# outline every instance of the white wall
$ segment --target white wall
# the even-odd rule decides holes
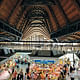
[[[73,53],[68,53],[60,57],[59,59],[69,58],[71,62],[71,65],[73,65]],[[77,67],[78,66],[78,61],[77,60],[79,60],[78,56],[76,54],[74,54],[74,59],[76,60],[76,65],[75,65]],[[76,59],[78,59],[76,60]]]

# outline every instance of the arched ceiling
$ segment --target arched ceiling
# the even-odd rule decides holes
[[[79,42],[80,40],[80,9],[80,1],[78,0],[0,0],[0,41],[20,41],[24,40],[24,42],[28,38],[34,34],[32,33],[40,33],[38,34],[42,35],[48,39],[53,39],[55,43],[56,42]]]

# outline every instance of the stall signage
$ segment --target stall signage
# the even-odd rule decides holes
[[[53,60],[34,60],[35,63],[44,64],[54,64],[56,62]]]

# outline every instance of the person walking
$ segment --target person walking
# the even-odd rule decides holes
[[[34,80],[34,72],[32,72],[31,75],[31,79]]]
[[[25,72],[24,79],[25,80],[27,79],[27,76]]]
[[[20,80],[20,73],[18,73],[17,78],[17,80]]]
[[[29,72],[27,75],[27,80],[30,80],[31,79],[30,74]]]
[[[12,75],[12,80],[16,80],[17,74],[16,70],[15,70]]]
[[[71,80],[74,80],[75,75],[74,74],[74,69],[70,74]]]
[[[48,74],[46,74],[45,80],[48,80]]]
[[[14,71],[14,66],[12,69],[12,75]]]
[[[23,80],[23,70],[21,68],[20,75],[20,80]]]
[[[29,71],[29,67],[26,68],[26,72],[28,75]]]
[[[40,72],[36,80],[41,80],[41,74]]]

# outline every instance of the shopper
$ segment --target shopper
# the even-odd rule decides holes
[[[41,79],[44,80],[45,78],[45,74],[41,72],[40,76],[41,74]]]
[[[46,74],[45,80],[48,80],[48,74]]]
[[[27,79],[26,73],[25,72],[24,79],[25,80]]]
[[[64,78],[64,74],[63,70],[61,70],[60,77],[61,80],[65,79]]]
[[[61,71],[60,74],[58,78],[58,80],[63,80],[63,73]]]
[[[25,63],[26,65],[27,61],[25,58]]]
[[[40,72],[36,80],[41,80],[41,74]]]
[[[20,62],[18,57],[18,64]]]
[[[71,65],[70,64],[70,72],[71,74],[73,69]]]
[[[30,73],[28,73],[27,76],[27,80],[30,80],[31,78]]]
[[[64,78],[66,75],[66,68],[64,66],[63,70]]]
[[[12,80],[16,80],[17,74],[16,70],[15,70],[12,75]]]
[[[2,72],[1,65],[0,67],[0,74]]]
[[[12,69],[12,75],[14,71],[14,66]]]
[[[16,64],[18,70],[19,66],[17,63],[17,66]]]
[[[30,62],[28,62],[28,67],[30,67]]]
[[[20,80],[23,80],[23,70],[21,68],[20,75]]]
[[[75,71],[75,66],[73,64],[73,71]]]
[[[37,78],[37,73],[35,71],[34,75],[34,79],[36,80]]]
[[[17,78],[17,80],[20,80],[20,73],[18,73]]]
[[[28,75],[29,71],[29,65],[26,69],[26,72]]]
[[[70,74],[71,80],[74,80],[74,76],[75,78],[74,74],[74,70],[72,70],[72,72]]]
[[[34,80],[34,72],[32,72],[31,75],[31,79]]]

